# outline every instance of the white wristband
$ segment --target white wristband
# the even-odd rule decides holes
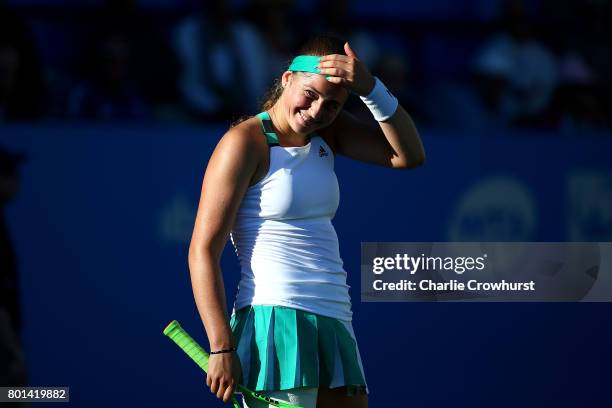
[[[365,97],[361,96],[360,98],[366,105],[372,113],[376,121],[385,121],[392,117],[396,111],[398,106],[398,100],[385,86],[376,76],[375,79],[375,85],[372,91]]]

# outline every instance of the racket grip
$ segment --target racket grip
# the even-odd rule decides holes
[[[178,345],[205,373],[208,369],[208,362],[209,354],[186,332],[176,320],[174,320],[164,329],[163,333]],[[233,394],[232,396],[232,402],[235,408],[241,408],[237,400]]]
[[[181,326],[178,321],[174,320],[164,329],[163,333],[173,341],[197,364],[204,372],[208,372],[208,361],[209,355]]]

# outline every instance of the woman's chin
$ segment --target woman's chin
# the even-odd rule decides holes
[[[295,117],[294,121],[291,125],[293,131],[298,134],[304,134],[310,132],[310,128],[303,123],[299,117]]]

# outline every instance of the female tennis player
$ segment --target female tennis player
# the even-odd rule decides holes
[[[322,407],[367,407],[367,385],[352,325],[351,303],[336,234],[331,222],[339,203],[338,182],[334,172],[334,157],[339,154],[358,160],[397,169],[409,169],[423,164],[425,156],[420,138],[411,118],[378,78],[371,74],[348,44],[331,37],[318,36],[307,43],[271,91],[259,114],[234,126],[221,139],[208,162],[189,253],[189,266],[195,300],[210,343],[211,352],[206,383],[219,399],[229,401],[237,383],[268,396],[307,408]],[[241,277],[231,319],[227,316],[224,284],[219,264],[222,251],[230,235],[241,264]],[[359,95],[379,123],[363,123],[341,109],[351,91]],[[249,408],[267,406],[258,401],[251,401],[245,396],[244,405]]]

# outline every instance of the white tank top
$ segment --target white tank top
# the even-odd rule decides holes
[[[240,207],[230,236],[241,265],[241,275],[234,311],[251,304],[286,306],[347,321],[352,319],[351,305],[345,271],[340,256],[337,236],[331,221],[339,205],[339,186],[334,170],[334,157],[331,149],[320,136],[312,133],[309,144],[302,147],[280,147],[266,111],[259,115],[269,144],[270,161],[268,173],[256,184],[248,188]]]

